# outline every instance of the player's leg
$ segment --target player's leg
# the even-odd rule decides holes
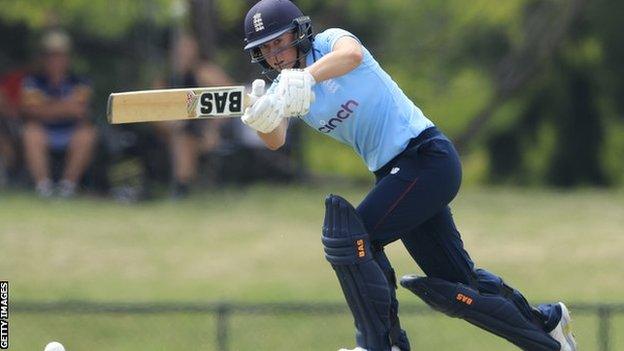
[[[24,156],[27,167],[35,183],[37,192],[42,196],[47,197],[52,195],[53,185],[50,177],[49,162],[49,158],[48,137],[45,129],[41,124],[34,122],[29,122],[25,124],[23,134]]]
[[[59,188],[60,195],[66,197],[72,196],[75,192],[76,186],[81,179],[84,173],[87,169],[92,159],[97,137],[97,133],[94,127],[89,124],[79,124],[71,133],[68,142],[63,173]]]
[[[390,318],[390,330],[389,335],[391,344],[397,347],[402,351],[408,351],[411,349],[407,333],[402,329],[398,315],[399,303],[396,297],[397,281],[395,272],[390,262],[385,253],[383,247],[379,246],[373,246],[373,255],[374,259],[378,264],[384,273],[389,284],[390,296],[391,299],[390,304],[390,310],[389,314]]]
[[[392,348],[389,337],[390,329],[391,289],[384,273],[377,262],[373,258],[373,252],[368,234],[355,209],[345,200],[339,196],[331,195],[326,199],[326,208],[322,239],[326,258],[331,264],[335,271],[346,300],[353,315],[356,327],[359,331],[357,339],[358,346],[370,351],[388,351]]]
[[[416,228],[401,236],[401,240],[412,257],[427,276],[470,285],[476,278],[474,263],[465,249],[463,242],[453,220],[450,208],[447,206]]]
[[[0,187],[5,186],[11,172],[14,168],[16,163],[16,149],[17,145],[12,137],[11,130],[8,125],[8,121],[0,118]]]
[[[411,348],[406,332],[401,327],[398,315],[398,310],[399,304],[396,297],[397,281],[395,272],[390,263],[384,251],[383,247],[372,247],[373,258],[378,264],[385,276],[388,283],[388,289],[390,297],[389,312],[388,311],[390,326],[388,333],[391,346],[393,344],[393,351],[409,351]],[[358,318],[354,318],[356,329],[356,344],[359,345],[356,349],[352,350],[342,349],[339,351],[366,351],[366,348],[360,347],[368,345],[366,334],[366,330]]]
[[[381,269],[386,278],[390,299],[389,309],[388,313],[389,317],[390,327],[388,334],[391,345],[401,351],[408,351],[411,349],[407,333],[402,329],[398,315],[399,302],[396,297],[397,281],[395,272],[384,251],[383,247],[379,246],[372,247],[373,257]],[[357,345],[363,346],[367,345],[366,339],[365,330],[360,324],[357,318],[355,319],[356,329],[356,341]]]
[[[185,121],[181,123],[175,123],[171,138],[171,157],[173,172],[173,189],[172,193],[173,197],[179,198],[187,196],[190,190],[191,186],[197,175],[197,168],[199,155],[198,140],[197,134],[199,125],[191,122],[197,121]],[[197,128],[194,131],[193,126]]]
[[[386,244],[400,238],[400,233],[404,233],[431,217],[449,202],[456,194],[461,176],[459,161],[455,159],[451,159],[443,165],[436,167],[418,161],[417,151],[413,149],[405,152],[403,156],[378,173],[378,180],[376,185],[358,207],[358,212],[371,236],[374,247],[381,248]],[[391,297],[392,343],[403,350],[409,350],[409,343],[406,333],[401,329],[398,316],[398,302],[395,296],[394,285],[390,284]],[[389,282],[394,281],[394,272],[385,254],[376,256],[376,260],[386,274]],[[444,183],[440,186],[430,186],[434,180]],[[446,153],[437,154],[441,159],[448,160]],[[434,141],[439,142],[447,143],[447,141]]]
[[[376,186],[362,203],[358,209],[370,233],[372,242],[388,243],[395,240],[403,234],[412,233],[426,222],[431,221],[431,228],[426,228],[430,236],[422,235],[413,235],[413,247],[427,253],[430,264],[412,252],[418,263],[425,266],[424,271],[442,281],[454,286],[460,283],[475,289],[483,288],[485,297],[492,293],[507,313],[503,318],[515,318],[526,323],[519,327],[496,331],[497,325],[492,326],[470,316],[466,319],[499,334],[512,333],[522,328],[537,329],[532,322],[527,321],[513,300],[513,290],[507,297],[505,287],[500,279],[484,271],[473,271],[473,264],[465,250],[447,207],[459,187],[461,172],[457,155],[450,142],[437,140],[424,145],[418,150],[407,153],[396,161],[389,172],[383,175]],[[530,336],[550,347],[556,344],[543,330],[534,330],[536,335]],[[386,212],[380,215],[377,209],[379,206],[387,208]],[[492,311],[487,309],[483,314],[487,319]],[[515,336],[506,334],[511,340]],[[487,323],[496,318],[489,318]],[[426,299],[428,294],[422,294]],[[441,217],[436,216],[442,212]]]
[[[451,215],[450,209],[446,208],[424,223],[418,228],[403,236],[402,240],[409,252],[428,277],[407,276],[401,280],[401,284],[413,292],[433,307],[453,317],[463,318],[469,322],[504,338],[525,350],[537,351],[560,350],[560,345],[545,332],[552,330],[561,318],[561,310],[558,305],[543,305],[536,309],[532,308],[520,292],[505,284],[501,278],[485,270],[479,269],[474,270],[474,265],[464,247]]]

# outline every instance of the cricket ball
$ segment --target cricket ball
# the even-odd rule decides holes
[[[60,343],[55,341],[48,343],[45,347],[44,351],[65,351],[65,350],[64,346]]]

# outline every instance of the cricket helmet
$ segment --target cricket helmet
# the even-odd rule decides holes
[[[266,69],[272,69],[263,56],[260,49],[261,45],[277,38],[288,31],[293,31],[295,34],[295,40],[288,46],[297,48],[298,55],[307,55],[312,48],[313,34],[311,21],[309,17],[305,16],[299,8],[289,0],[261,0],[252,7],[247,13],[244,26],[245,34],[245,45],[244,50],[249,51],[252,59],[252,63],[259,63]]]

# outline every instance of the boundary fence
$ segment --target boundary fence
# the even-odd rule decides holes
[[[79,301],[66,301],[62,302],[12,302],[11,313],[46,314],[52,313],[75,314],[168,314],[173,313],[208,314],[216,316],[216,349],[220,351],[228,351],[229,318],[233,315],[285,315],[294,314],[317,315],[333,315],[349,313],[346,307],[343,303],[264,303],[253,304],[220,302],[204,303],[113,303]],[[611,326],[613,316],[624,313],[624,304],[570,304],[569,307],[574,310],[575,315],[595,315],[598,320],[597,337],[598,351],[615,351],[612,347],[611,340],[613,333]],[[401,305],[401,314],[426,314],[437,313],[425,305]]]

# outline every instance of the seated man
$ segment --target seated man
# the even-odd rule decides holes
[[[227,121],[221,120],[185,120],[187,121],[161,122],[155,124],[157,135],[163,139],[169,149],[172,169],[172,198],[183,198],[188,195],[197,177],[200,156],[215,150],[221,142],[220,130]],[[198,45],[194,38],[186,34],[182,34],[175,39],[171,59],[172,63],[171,74],[167,80],[157,81],[154,87],[159,89],[172,88],[218,86],[234,85],[233,81],[221,67],[214,63],[201,60]],[[214,178],[215,174],[211,174],[208,178]]]
[[[53,195],[54,190],[52,173],[49,166],[50,154],[61,155],[64,159],[62,172],[59,176],[58,194],[63,197],[72,197],[75,193],[76,187],[90,163],[97,136],[96,131],[88,119],[89,103],[91,96],[91,87],[84,79],[70,73],[70,58],[71,42],[66,33],[54,31],[44,35],[41,42],[42,65],[39,72],[25,78],[23,88],[23,112],[25,120],[23,139],[26,164],[35,182],[37,193],[45,198]]]

